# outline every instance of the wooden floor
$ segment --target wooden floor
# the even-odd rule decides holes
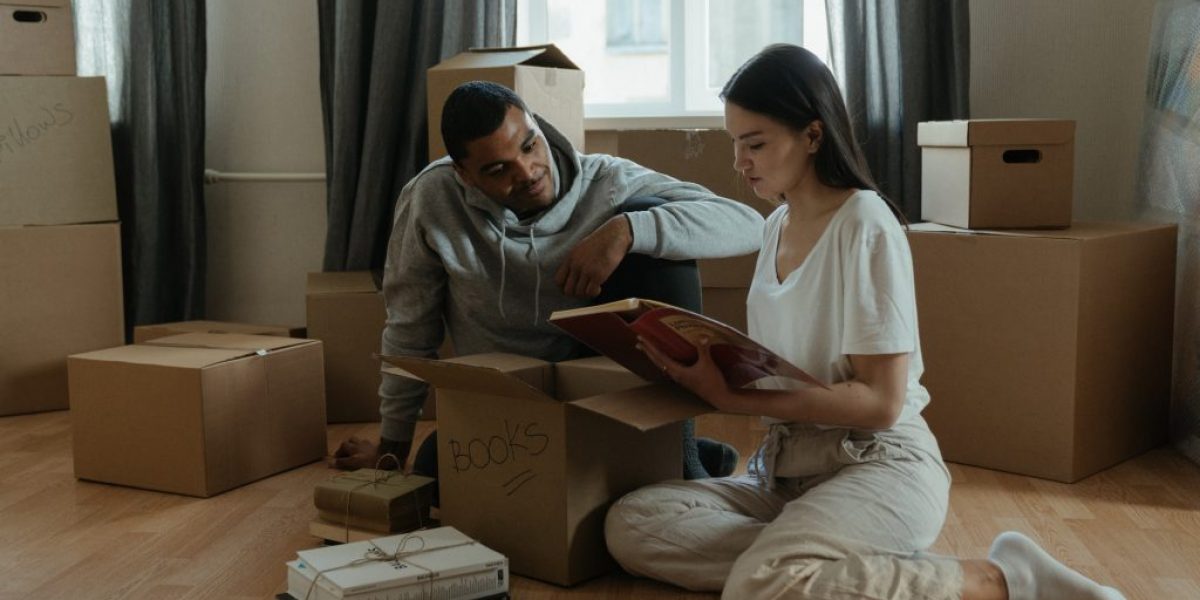
[[[313,485],[331,474],[323,464],[308,465],[209,499],[198,499],[76,481],[72,474],[69,412],[0,418],[0,599],[86,599],[271,598],[284,589],[285,561],[318,542],[307,534]],[[1011,528],[1029,534],[1071,566],[1100,581],[1120,587],[1130,599],[1200,599],[1200,468],[1164,447],[1071,486],[952,464],[954,479],[950,517],[933,551],[970,557],[983,557],[994,534]],[[613,575],[567,590],[519,578],[513,580],[513,597],[524,599],[595,598],[712,598],[623,575]],[[752,450],[756,433],[737,417],[720,417],[702,421],[701,432],[734,440],[743,450]],[[350,434],[377,436],[376,425],[343,425],[329,427],[330,445]]]

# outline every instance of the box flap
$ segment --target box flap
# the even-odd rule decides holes
[[[715,408],[677,385],[663,383],[603,394],[571,402],[571,405],[596,413],[643,431],[647,431],[703,414],[716,412]]]
[[[253,354],[247,350],[186,347],[170,347],[136,344],[72,355],[68,358],[75,360],[86,360],[106,362],[119,362],[194,369],[200,369]]]
[[[308,274],[306,290],[306,294],[365,293],[377,293],[381,288],[377,279],[371,271],[347,271],[343,272],[317,272]]]
[[[311,340],[273,336],[226,333],[185,333],[146,341],[145,345],[239,350],[246,354],[251,354],[261,350],[270,351],[303,344],[316,343]]]
[[[474,48],[449,58],[429,69],[432,71],[441,70],[488,68],[521,65],[578,70],[578,66],[553,44],[527,46],[494,48]]]
[[[1067,229],[1027,230],[1000,230],[966,229],[928,222],[910,225],[910,231],[921,233],[941,233],[965,235],[1025,237],[1072,240],[1088,240],[1127,234],[1174,226],[1167,224],[1121,222],[1077,222]]]
[[[397,356],[378,356],[379,359],[400,369],[383,369],[387,373],[419,379],[437,388],[458,390],[480,394],[499,395],[531,400],[556,401],[551,397],[527,383],[503,371],[506,365],[517,365],[532,366],[528,361],[546,362],[530,358],[499,354],[487,354],[443,360]],[[487,364],[490,358],[496,362]]]
[[[922,122],[918,124],[918,146],[955,146],[959,147],[985,145],[1024,146],[1051,145],[1071,142],[1074,138],[1075,124],[1074,120],[1032,119],[976,119],[966,120]]]

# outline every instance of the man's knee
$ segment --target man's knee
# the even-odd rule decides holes
[[[632,297],[637,297],[656,300],[698,312],[702,310],[701,285],[698,268],[694,260],[673,260],[654,258],[647,255],[631,254],[626,256],[604,284],[602,293],[596,300],[597,304]],[[627,199],[617,209],[618,214],[644,211],[666,203],[662,198],[650,196],[640,196]]]

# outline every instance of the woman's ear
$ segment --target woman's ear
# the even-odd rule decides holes
[[[820,120],[814,120],[807,126],[805,134],[809,144],[809,153],[816,153],[819,149],[823,141],[823,122]]]

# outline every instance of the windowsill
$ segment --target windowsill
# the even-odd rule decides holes
[[[722,129],[724,125],[723,115],[701,115],[699,116],[666,116],[644,117],[593,117],[584,119],[584,130],[636,130],[659,129]]]

